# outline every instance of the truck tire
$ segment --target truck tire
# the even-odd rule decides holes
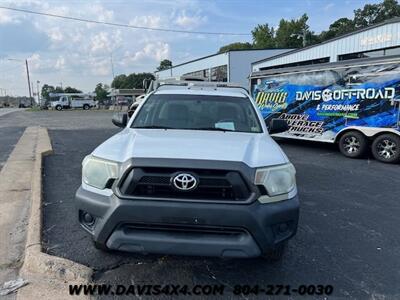
[[[368,143],[367,139],[362,133],[355,131],[351,131],[342,135],[339,141],[339,148],[342,154],[346,156],[346,157],[355,158],[359,158],[363,157],[366,153],[368,149]]]
[[[87,104],[84,104],[83,106],[83,110],[89,110],[90,108],[91,107]]]
[[[375,159],[382,162],[387,163],[398,163],[400,160],[400,137],[394,134],[384,134],[375,138],[372,145],[372,153]]]
[[[264,253],[262,257],[266,260],[272,262],[276,262],[282,260],[283,256],[286,251],[287,246],[287,242],[285,242],[280,244],[274,248]]]
[[[57,105],[56,108],[56,110],[61,111],[62,110],[62,106],[61,105]]]

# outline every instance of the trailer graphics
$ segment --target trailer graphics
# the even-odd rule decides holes
[[[320,100],[327,101],[334,100],[341,101],[346,100],[350,100],[354,97],[359,100],[374,100],[385,99],[389,100],[394,98],[395,92],[395,88],[385,88],[381,90],[372,88],[365,89],[344,89],[330,90],[330,89],[306,91],[304,92],[300,91],[296,92],[296,100],[300,101],[305,100]]]
[[[400,62],[382,63],[351,66],[337,66],[329,68],[319,69],[313,66],[313,70],[284,72],[278,70],[275,74],[270,71],[265,73],[259,72],[251,76],[251,93],[267,123],[271,118],[282,118],[288,121],[289,131],[278,135],[284,137],[295,137],[330,142],[334,141],[338,132],[349,126],[399,129]],[[274,94],[283,96],[269,97]]]
[[[261,109],[269,109],[272,111],[277,111],[282,109],[286,109],[287,106],[286,99],[289,93],[285,92],[259,92],[256,97],[256,101],[258,105]]]

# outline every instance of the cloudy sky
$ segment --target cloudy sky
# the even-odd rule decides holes
[[[28,59],[33,83],[38,81],[54,85],[72,86],[85,91],[92,91],[97,82],[110,83],[112,79],[111,54],[113,58],[115,74],[138,72],[153,72],[162,59],[168,58],[175,64],[216,52],[223,45],[237,41],[251,41],[251,36],[230,36],[159,32],[92,24],[28,14],[0,9],[0,88],[6,89],[8,94],[17,95],[28,95],[25,70],[22,62],[8,59]],[[309,25],[313,31],[318,32],[327,28],[331,22],[341,17],[351,17],[354,9],[362,7],[366,3],[375,3],[379,1],[353,0],[258,0],[106,0],[102,1],[66,0],[0,0],[0,6],[13,7],[72,17],[142,26],[183,30],[200,31],[249,33],[257,24],[267,22],[275,27],[281,18],[296,18],[306,13],[310,16]]]

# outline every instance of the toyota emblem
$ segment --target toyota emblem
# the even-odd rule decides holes
[[[188,173],[180,173],[175,176],[172,179],[173,186],[179,190],[184,191],[189,191],[194,189],[197,187],[198,181],[195,176],[192,175]]]

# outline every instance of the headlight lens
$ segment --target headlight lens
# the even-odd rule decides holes
[[[118,178],[119,165],[115,162],[101,159],[90,155],[85,157],[82,164],[82,178],[83,182],[89,185],[100,189],[104,189],[109,181],[110,180]]]
[[[266,189],[270,197],[288,193],[296,187],[295,173],[296,173],[294,166],[290,163],[287,164],[273,167],[257,169],[255,177],[255,185],[263,185]]]

